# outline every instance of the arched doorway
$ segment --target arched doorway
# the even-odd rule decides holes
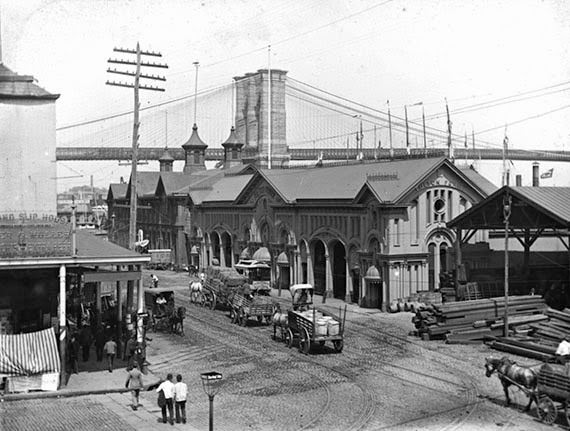
[[[448,234],[440,230],[432,234],[428,241],[428,281],[430,290],[438,289],[442,287],[440,281],[440,276],[448,270],[448,248],[452,245],[452,240]]]
[[[307,249],[306,245],[304,241],[302,241],[299,247],[301,269],[300,270],[300,278],[299,282],[302,283],[308,283],[308,262]]]
[[[346,255],[344,245],[339,241],[334,241],[331,246],[332,254],[332,265],[333,287],[333,297],[339,299],[346,300]]]
[[[279,273],[278,276],[278,288],[281,290],[287,290],[290,285],[290,267],[289,260],[285,252],[281,252],[277,259],[277,265]]]
[[[365,284],[361,306],[368,308],[374,308],[383,309],[383,289],[382,278],[379,270],[373,265],[368,268],[368,269],[364,278]]]
[[[320,240],[316,240],[313,247],[313,251],[312,255],[313,261],[314,291],[318,294],[323,294],[326,289],[326,268],[325,247],[324,243]]]
[[[211,241],[212,249],[212,253],[211,260],[216,259],[220,264],[221,260],[220,261],[221,253],[221,240],[219,234],[216,232],[212,232],[210,239]]]
[[[232,267],[232,243],[230,235],[226,232],[223,232],[220,238],[222,247],[221,251],[223,251],[223,259],[219,261],[223,265],[227,267]]]

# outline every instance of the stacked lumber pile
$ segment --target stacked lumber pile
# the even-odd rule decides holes
[[[494,349],[544,361],[548,361],[554,357],[559,342],[565,337],[570,337],[570,309],[565,309],[560,311],[549,308],[544,312],[545,320],[528,324],[531,330],[527,335],[515,333],[512,337],[507,338],[495,336],[487,337],[486,342]]]
[[[442,304],[442,296],[440,292],[424,291],[420,291],[405,298],[400,298],[390,303],[389,310],[392,312],[399,312],[403,311],[416,312],[422,308],[432,305],[436,305],[437,306]]]
[[[439,306],[432,305],[418,310],[412,320],[420,336],[425,339],[446,338],[447,342],[454,343],[482,342],[485,337],[493,335],[500,335],[504,328],[503,318],[505,306],[504,297],[445,303]],[[514,328],[548,320],[547,316],[541,313],[545,310],[545,302],[540,296],[526,295],[509,298],[509,327]]]

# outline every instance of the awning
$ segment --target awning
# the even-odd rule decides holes
[[[24,375],[28,376],[46,373],[60,372],[60,360],[57,345],[57,341],[54,329],[50,328],[45,330],[31,333],[12,335],[0,335],[0,374],[13,376]]]

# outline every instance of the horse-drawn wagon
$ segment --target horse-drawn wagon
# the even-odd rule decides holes
[[[233,268],[216,266],[211,266],[206,269],[205,278],[202,288],[200,301],[201,305],[213,309],[219,304],[231,308],[232,304],[232,300],[237,290],[241,288],[247,281],[245,277],[241,275]]]
[[[256,318],[259,323],[266,322],[266,324],[270,324],[276,306],[274,301],[267,295],[262,293],[257,293],[250,291],[249,285],[245,284],[242,288],[235,292],[232,299],[230,315],[232,322],[245,326],[250,318]]]
[[[538,372],[537,401],[537,416],[544,422],[551,425],[557,418],[559,410],[563,408],[568,425],[570,426],[570,364],[563,365],[555,364],[543,364]]]
[[[277,338],[277,328],[280,329],[282,339],[288,347],[292,347],[295,341],[298,341],[298,348],[301,353],[308,354],[312,345],[317,344],[323,347],[327,341],[332,342],[335,351],[342,352],[344,345],[344,333],[346,317],[346,305],[344,311],[344,317],[340,308],[337,316],[329,312],[312,307],[313,286],[307,284],[299,284],[289,287],[292,296],[293,308],[284,312],[278,309],[273,316],[274,329],[272,337]]]
[[[148,314],[148,325],[150,330],[154,331],[161,330],[165,330],[182,335],[184,334],[183,325],[183,321],[185,317],[186,309],[182,307],[175,308],[175,292],[166,288],[149,288],[144,291],[145,308]]]

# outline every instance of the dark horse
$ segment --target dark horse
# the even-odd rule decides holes
[[[496,371],[499,378],[502,384],[506,399],[506,406],[510,405],[510,399],[508,389],[513,384],[525,389],[525,393],[529,396],[529,402],[524,411],[528,411],[533,401],[537,403],[537,395],[536,391],[537,385],[537,374],[533,369],[526,367],[520,366],[505,356],[500,359],[494,358],[486,358],[485,369],[486,367],[486,376],[489,377]]]
[[[171,314],[170,319],[170,326],[171,332],[183,336],[184,334],[183,322],[185,318],[186,311],[186,307],[179,307]]]

